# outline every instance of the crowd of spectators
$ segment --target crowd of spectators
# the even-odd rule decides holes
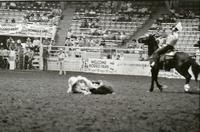
[[[24,70],[30,69],[34,69],[34,67],[32,65],[32,61],[34,60],[34,56],[37,55],[39,55],[39,49],[41,44],[41,40],[38,38],[34,38],[32,39],[28,37],[29,38],[23,39],[18,38],[14,39],[11,37],[9,37],[6,41],[5,43],[0,42],[0,62],[1,66],[0,68],[8,69],[9,67],[10,56],[14,56],[14,60],[13,61],[15,62],[14,67],[14,69],[22,69],[20,70],[26,69]],[[51,41],[47,38],[45,38],[42,43],[44,45],[50,45],[51,43]]]
[[[21,17],[23,23],[24,22],[42,22],[53,25],[58,25],[58,21],[61,19],[63,19],[62,11],[60,6],[60,2],[1,2],[0,5],[0,9],[3,9],[1,14],[4,15],[5,12],[5,15],[10,14],[10,15],[6,17],[10,17],[9,18],[13,16],[14,17],[10,20],[4,16],[6,24],[8,22],[15,23],[22,22],[17,20]],[[16,16],[15,15],[17,11],[20,15]],[[13,13],[12,15],[12,11],[13,9]],[[6,12],[7,10],[7,14]]]
[[[25,23],[34,24],[43,24],[51,26],[52,25],[58,25],[59,20],[63,18],[60,2],[43,2],[35,1],[29,2],[13,1],[9,2],[5,1],[1,1],[3,2],[0,2],[0,21],[2,24],[9,23],[18,23],[27,24]],[[38,56],[41,43],[41,39],[39,38],[33,38],[33,36],[31,37],[9,37],[5,42],[2,38],[2,42],[0,42],[0,68],[9,69],[34,69],[33,62],[35,55]],[[42,44],[45,45],[55,45],[55,41],[54,40],[50,40],[46,38],[42,40]]]
[[[76,12],[79,13],[85,13],[85,16],[92,17],[90,16],[95,16],[99,13],[117,14],[130,14],[128,15],[135,14],[142,14],[151,13],[151,9],[150,11],[149,8],[152,4],[153,3],[148,3],[148,2],[141,4],[141,2],[131,1],[108,1],[106,2],[93,2],[87,6],[79,8],[76,9]]]
[[[137,30],[133,28],[133,31],[128,31],[126,28],[131,26],[125,23],[130,22],[138,23],[135,21],[139,22],[139,18],[143,18],[143,17],[151,14],[153,9],[152,10],[153,5],[152,2],[146,2],[141,4],[141,2],[131,1],[108,1],[106,2],[91,2],[91,3],[84,6],[81,6],[76,9],[75,14],[73,18],[73,20],[80,21],[80,26],[78,23],[76,28],[75,26],[74,29],[79,28],[81,34],[77,35],[75,30],[73,32],[73,28],[68,31],[66,39],[65,45],[75,45],[82,46],[83,42],[90,43],[86,45],[97,46],[107,46],[107,42],[111,45],[124,46],[128,40],[131,34]],[[111,15],[110,19],[106,19],[106,17],[108,18],[109,17],[105,15]],[[114,27],[118,26],[118,30]],[[137,28],[136,24],[133,25]],[[105,28],[104,25],[108,25]],[[80,42],[82,44],[76,44]],[[109,27],[111,25],[113,28]],[[92,44],[95,42],[97,44]],[[105,22],[109,21],[109,23]]]
[[[80,28],[99,28],[99,19],[82,19],[81,25]]]
[[[122,44],[118,46],[124,45],[126,40],[127,40],[127,36],[125,32],[121,31],[111,30],[108,30],[98,29],[92,28],[89,34],[83,34],[79,36],[73,35],[73,33],[69,30],[66,37],[65,44],[67,46],[81,46],[79,47],[88,46],[106,46],[106,42],[107,42],[111,43],[109,42],[113,41],[121,43]]]
[[[2,1],[1,3],[0,1],[0,5],[1,9],[9,9],[24,10],[30,10],[43,11],[47,11],[52,10],[58,8],[60,8],[61,7],[60,2],[48,2],[42,1],[44,2],[38,1],[27,2],[23,1]]]
[[[59,21],[59,17],[63,16],[62,15],[62,10],[58,8],[59,9],[53,9],[52,12],[38,12],[26,11],[24,15],[24,20],[28,22],[47,22],[51,21],[51,23],[56,24],[56,21]]]
[[[178,20],[176,19],[191,19],[200,18],[200,15],[199,14],[195,14],[192,10],[180,8],[181,9],[171,9],[169,13],[167,14],[162,14],[160,18],[159,16],[158,20],[157,18],[151,27],[150,30],[155,30],[159,28],[161,28],[161,24],[164,23],[174,23]]]

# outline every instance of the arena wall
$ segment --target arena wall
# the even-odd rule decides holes
[[[68,58],[66,59],[65,60],[65,69],[66,71],[85,72],[89,73],[106,74],[126,75],[149,76],[151,76],[149,62],[147,61],[133,61],[121,60],[101,59],[87,58],[89,59],[77,58]],[[161,70],[159,74],[159,77],[172,78],[177,78],[184,79],[180,74],[173,69],[169,72],[168,72]],[[48,63],[48,70],[57,71],[58,71],[58,67],[57,58],[49,58]],[[193,80],[194,78],[190,67],[189,72],[191,73],[192,77]]]

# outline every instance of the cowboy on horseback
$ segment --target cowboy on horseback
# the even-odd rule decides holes
[[[153,59],[153,60],[150,65],[151,65],[151,67],[155,66],[155,63],[156,65],[159,60],[160,56],[160,55],[164,54],[169,51],[174,50],[174,46],[175,46],[178,40],[178,31],[182,31],[182,26],[180,22],[176,25],[176,26],[171,29],[171,32],[166,39],[166,45],[161,48],[160,48],[154,52],[151,58]]]

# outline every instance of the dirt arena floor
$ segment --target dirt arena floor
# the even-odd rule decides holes
[[[30,72],[10,71],[0,71],[0,132],[199,132],[200,128],[200,116],[199,107],[200,95],[198,94],[185,94],[183,88],[184,80],[173,80],[162,78],[159,80],[168,86],[161,94],[156,87],[154,93],[147,92],[150,85],[150,77],[127,76],[109,75],[104,75],[68,72],[66,76],[59,76],[57,72],[29,71]],[[73,75],[82,75],[87,77],[90,79],[106,80],[112,84],[115,92],[115,94],[109,95],[91,95],[67,94],[67,79]],[[199,90],[199,84],[192,81],[191,84],[193,90]]]

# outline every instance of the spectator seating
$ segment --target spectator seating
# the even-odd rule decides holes
[[[142,27],[145,22],[149,19],[152,12],[150,7],[150,3],[148,2],[137,2],[133,3],[127,2],[122,2],[120,6],[118,5],[119,9],[120,10],[116,11],[117,6],[113,6],[108,2],[100,3],[96,2],[97,5],[94,7],[99,7],[95,10],[92,6],[95,2],[91,3],[87,8],[81,8],[76,10],[73,21],[71,25],[71,31],[74,36],[84,36],[88,38],[100,39],[101,41],[105,41],[107,46],[109,45],[114,46],[119,46],[123,45],[125,41],[129,39],[138,29]],[[88,25],[90,25],[94,22],[96,25],[96,27],[92,27]],[[132,10],[132,11],[127,11],[130,6]],[[117,2],[113,4],[119,4]],[[104,37],[106,36],[111,36],[109,37]],[[112,42],[113,44],[109,43]],[[133,10],[134,8],[134,13]]]
[[[3,2],[0,5],[0,22],[13,23],[30,23],[30,22],[34,23],[36,22],[41,24],[52,25],[58,25],[58,23],[62,14],[62,11],[60,7],[60,3],[58,2],[48,3],[50,2],[44,2],[44,4],[38,4],[38,2],[29,2],[31,3],[25,2],[14,2],[6,3],[6,8],[3,8],[2,4]],[[11,3],[15,4],[14,8],[13,6],[12,7],[10,3]]]

